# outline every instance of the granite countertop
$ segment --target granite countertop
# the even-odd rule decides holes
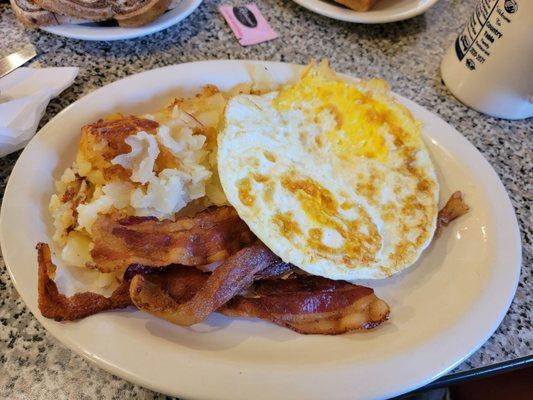
[[[81,70],[75,84],[51,102],[43,120],[43,124],[69,104],[97,88],[134,73],[171,64],[208,59],[257,59],[305,63],[310,59],[328,58],[336,70],[362,77],[382,77],[389,81],[394,91],[422,105],[440,116],[468,138],[490,162],[503,181],[517,213],[523,241],[523,267],[517,294],[508,313],[499,328],[483,347],[455,370],[466,371],[515,359],[533,354],[531,318],[533,285],[532,278],[532,216],[530,208],[533,190],[532,184],[533,120],[507,121],[484,116],[464,106],[452,97],[440,80],[439,65],[445,51],[469,16],[475,1],[443,0],[423,15],[406,21],[384,25],[359,25],[336,21],[314,14],[290,1],[282,0],[262,0],[257,2],[267,19],[280,36],[277,40],[246,48],[240,46],[217,10],[218,1],[206,1],[188,18],[181,23],[162,32],[135,40],[116,42],[87,42],[67,39],[39,31],[25,30],[16,21],[7,3],[0,4],[0,57],[32,42],[40,52],[37,61],[41,66],[79,66]],[[25,307],[2,265],[0,276],[0,398],[21,399],[47,399],[116,398],[161,399],[166,397],[120,379],[96,367],[70,351],[48,334]],[[0,187],[2,193],[19,152],[0,159]]]

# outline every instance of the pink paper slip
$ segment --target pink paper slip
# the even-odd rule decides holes
[[[274,39],[278,37],[277,33],[271,28],[255,4],[248,4],[244,6],[234,7],[225,5],[218,8],[222,14],[242,46],[247,46],[256,44]]]

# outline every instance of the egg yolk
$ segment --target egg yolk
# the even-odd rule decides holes
[[[275,108],[279,111],[287,111],[294,108],[302,110],[307,116],[317,124],[321,123],[320,117],[326,111],[334,120],[334,127],[323,134],[334,150],[341,158],[348,159],[354,156],[366,157],[383,162],[387,162],[388,150],[384,133],[389,132],[402,143],[411,141],[410,134],[402,128],[401,121],[387,105],[377,100],[369,93],[363,92],[355,86],[337,78],[325,63],[315,66],[311,66],[297,83],[285,86],[279,93],[274,102]]]

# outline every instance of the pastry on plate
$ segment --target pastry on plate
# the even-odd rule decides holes
[[[94,22],[116,20],[121,27],[136,27],[145,25],[155,20],[167,10],[175,7],[180,2],[175,0],[144,0],[122,1],[105,0],[97,2],[89,0],[10,0],[14,12],[17,19],[27,26],[34,27],[72,23]]]

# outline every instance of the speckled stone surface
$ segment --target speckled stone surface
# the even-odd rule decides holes
[[[37,61],[43,66],[79,66],[81,70],[75,84],[50,103],[42,124],[75,100],[97,88],[130,74],[171,64],[208,59],[260,59],[304,63],[310,58],[329,58],[334,69],[362,77],[382,76],[390,82],[393,90],[413,100],[439,115],[465,135],[487,158],[501,178],[509,193],[520,223],[523,243],[523,269],[517,293],[510,310],[497,331],[484,346],[459,367],[456,371],[473,369],[533,354],[532,341],[531,311],[533,306],[532,259],[532,188],[533,120],[510,122],[484,116],[465,107],[452,97],[441,82],[439,72],[440,60],[471,11],[474,1],[443,0],[423,15],[410,20],[392,24],[367,26],[340,22],[316,15],[287,0],[260,0],[258,4],[270,23],[281,36],[278,40],[246,48],[240,46],[217,11],[218,1],[206,1],[185,21],[160,33],[132,41],[94,43],[66,39],[38,31],[25,30],[18,24],[6,3],[0,4],[0,57],[31,41],[40,52]],[[71,352],[49,335],[23,305],[2,264],[0,275],[0,398],[19,399],[84,399],[105,398],[160,399],[164,396],[132,384],[103,371]],[[0,189],[2,193],[13,165],[18,157],[16,153],[0,160]]]

